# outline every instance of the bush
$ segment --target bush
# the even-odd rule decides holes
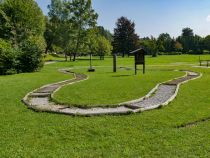
[[[20,44],[19,48],[14,49],[10,43],[2,39],[0,39],[0,75],[4,75],[17,73],[22,72],[33,72],[37,70],[43,66],[42,57],[42,52],[37,46],[37,45],[32,42],[28,41],[26,41],[21,44]]]
[[[20,52],[17,59],[18,63],[17,70],[21,72],[33,72],[39,69],[43,66],[42,56],[42,52],[38,46],[32,42],[28,41],[24,41],[26,42],[21,43],[20,47],[21,53]]]
[[[17,58],[16,52],[12,47],[10,43],[4,40],[0,39],[0,75],[11,74],[12,74],[16,73],[16,69],[15,68],[17,64],[16,58]]]

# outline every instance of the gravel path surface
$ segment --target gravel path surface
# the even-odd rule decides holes
[[[144,99],[141,101],[130,104],[130,107],[135,109],[142,108],[147,108],[156,106],[160,105],[164,103],[168,100],[169,100],[171,96],[175,93],[176,89],[176,86],[175,85],[169,86],[171,85],[166,85],[162,84],[164,85],[160,85],[157,90],[155,94],[148,98]]]
[[[55,113],[74,115],[89,116],[94,115],[117,114],[125,114],[134,113],[157,108],[163,105],[167,105],[176,97],[180,84],[184,83],[191,80],[201,77],[201,74],[194,72],[189,71],[185,71],[186,75],[180,78],[174,79],[170,81],[160,84],[149,93],[148,95],[141,99],[132,101],[125,103],[119,104],[118,107],[112,108],[93,108],[85,109],[73,107],[69,107],[64,105],[58,105],[50,100],[52,95],[63,86],[70,84],[72,84],[83,81],[88,79],[87,75],[81,74],[73,73],[75,77],[74,79],[64,81],[44,86],[28,94],[24,97],[23,102],[30,108],[37,111],[41,111]],[[66,73],[71,73],[70,71],[63,69],[59,72]]]

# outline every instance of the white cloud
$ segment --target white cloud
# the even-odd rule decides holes
[[[209,21],[210,23],[210,15],[208,15],[206,19],[208,23]]]

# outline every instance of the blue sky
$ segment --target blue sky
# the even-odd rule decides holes
[[[181,34],[181,30],[185,27],[189,27],[193,29],[196,34],[203,36],[210,35],[210,0],[92,0],[93,7],[99,15],[98,24],[103,26],[113,32],[117,18],[123,16],[127,17],[136,23],[136,31],[141,37],[150,36],[152,35],[156,37],[161,33],[168,32],[172,36],[176,37]],[[50,2],[50,0],[36,0],[44,12],[47,15],[47,6]]]

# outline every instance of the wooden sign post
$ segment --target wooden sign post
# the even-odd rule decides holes
[[[113,72],[116,72],[117,70],[117,54],[113,54]]]
[[[90,55],[90,60],[89,58],[90,64],[90,68],[89,66],[88,72],[95,72],[95,70],[92,66],[92,53],[88,54]]]
[[[137,75],[137,65],[143,65],[143,74],[145,74],[145,57],[146,51],[145,50],[141,48],[142,49],[138,49],[130,53],[130,54],[134,54],[135,60],[135,75]]]

